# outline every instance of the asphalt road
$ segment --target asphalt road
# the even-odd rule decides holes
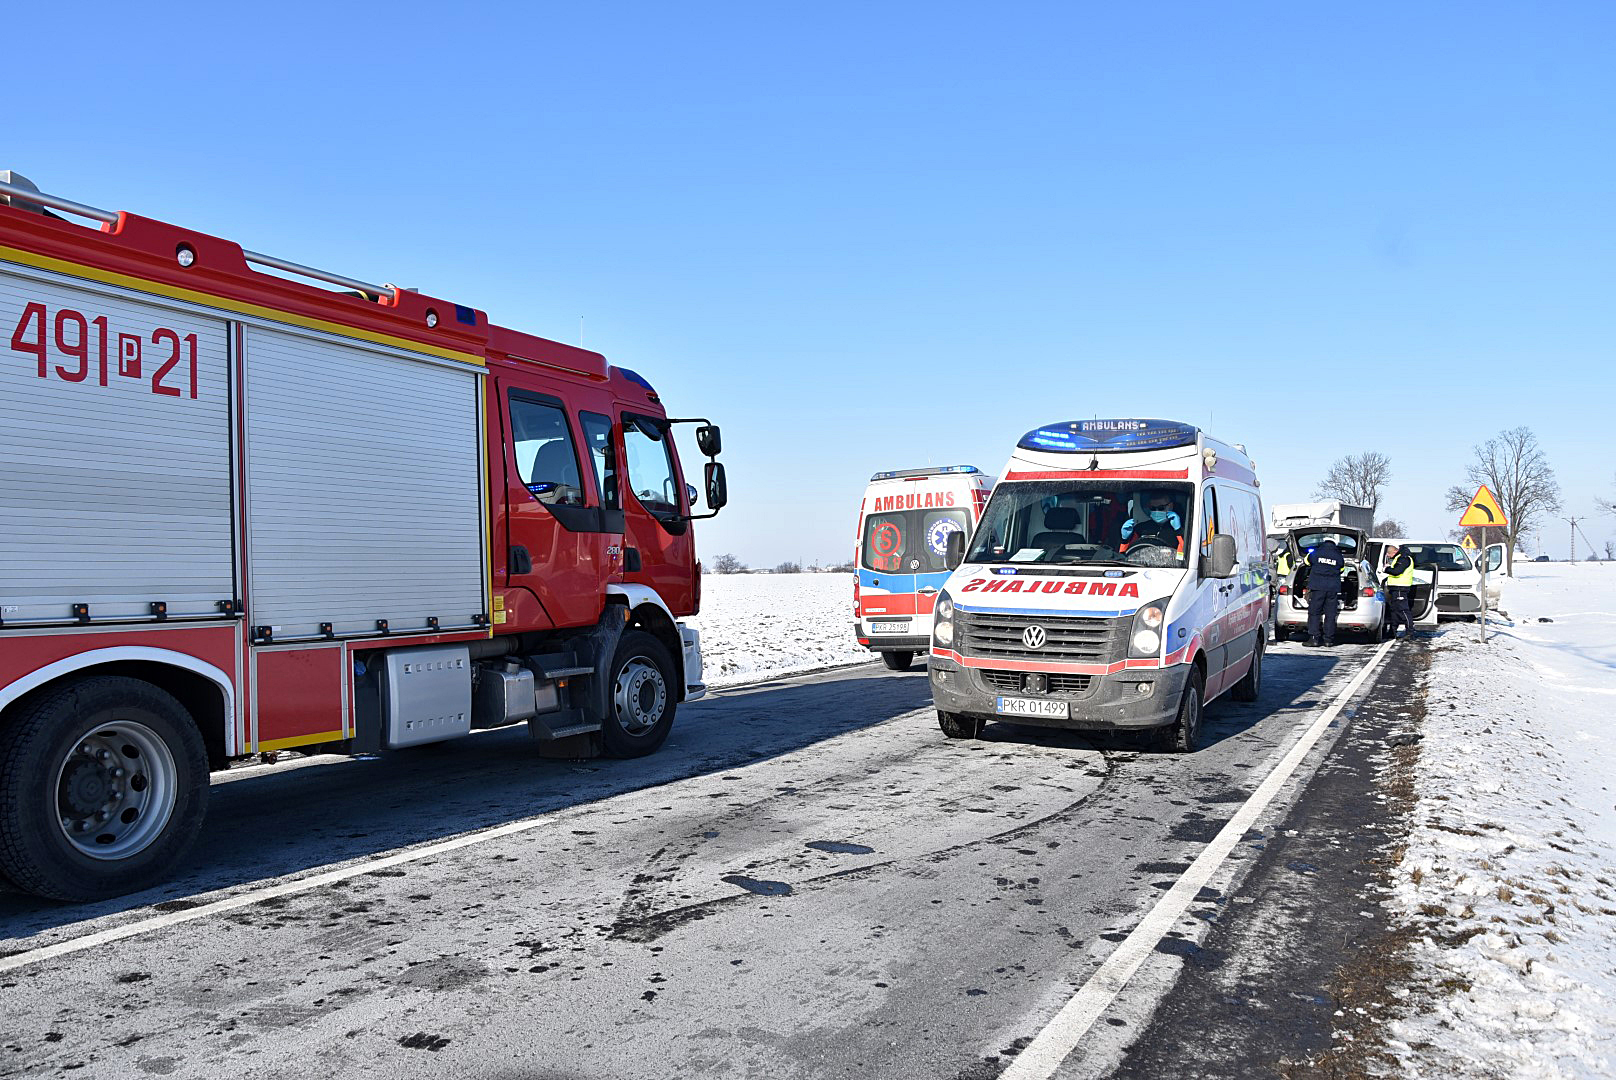
[[[1275,646],[1259,703],[1216,702],[1206,714],[1211,744],[1188,758],[1138,752],[1130,743],[994,725],[980,742],[948,742],[937,730],[923,671],[900,676],[871,665],[726,692],[681,709],[673,738],[657,756],[636,762],[541,760],[520,728],[377,759],[241,772],[217,782],[208,828],[184,873],[166,888],[106,905],[65,906],[0,894],[0,1039],[0,1075],[283,1077],[320,1075],[410,1077],[989,1077],[997,1075],[1111,954],[1367,659],[1368,647],[1315,650]],[[1120,1064],[1222,909],[1234,902],[1272,832],[1331,749],[1326,733],[1278,802],[1259,820],[1058,1072],[1061,1076],[1104,1075]],[[265,888],[353,868],[361,871],[328,884],[256,899]],[[447,851],[429,845],[492,826],[506,829]],[[30,960],[36,950],[61,945],[77,951]],[[235,896],[251,900],[226,911],[205,906]],[[118,940],[91,937],[121,927],[139,930]]]

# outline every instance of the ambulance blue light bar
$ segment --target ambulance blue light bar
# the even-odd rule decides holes
[[[878,480],[904,478],[912,478],[948,474],[975,474],[980,473],[981,469],[970,465],[956,465],[942,467],[878,472],[871,477],[872,482]]]
[[[1097,419],[1047,425],[1026,434],[1018,443],[1018,448],[1036,451],[1062,453],[1122,452],[1164,449],[1196,444],[1199,432],[1196,427],[1178,422],[1155,419]]]

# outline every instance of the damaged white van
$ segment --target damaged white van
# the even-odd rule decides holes
[[[1269,571],[1264,560],[1264,519],[1254,467],[1243,447],[1218,441],[1191,425],[1153,418],[1061,422],[1029,431],[1018,443],[967,547],[963,533],[950,537],[947,563],[954,568],[936,602],[929,675],[941,729],[949,738],[974,738],[988,720],[1064,728],[1152,730],[1158,747],[1185,752],[1200,745],[1204,705],[1226,693],[1255,701],[1261,686]]]

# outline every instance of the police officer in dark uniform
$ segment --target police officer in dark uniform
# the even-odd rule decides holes
[[[1306,592],[1308,609],[1308,638],[1304,645],[1315,648],[1321,645],[1333,648],[1340,602],[1341,576],[1344,560],[1335,542],[1327,537],[1308,554],[1305,561],[1309,569]]]
[[[1389,559],[1384,572],[1390,608],[1388,615],[1393,637],[1399,624],[1406,625],[1405,638],[1412,637],[1416,631],[1410,608],[1414,568],[1411,556],[1399,549],[1397,545],[1388,545],[1387,552]]]

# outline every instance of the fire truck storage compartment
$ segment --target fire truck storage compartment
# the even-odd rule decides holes
[[[382,696],[384,744],[389,750],[464,736],[471,731],[472,667],[468,645],[447,645],[392,650],[383,655]]]
[[[232,539],[228,324],[185,306],[0,260],[0,455],[0,502],[7,510],[0,532],[0,621],[7,623],[74,623],[78,604],[85,619],[104,620],[221,615],[220,603],[235,597]]]
[[[249,595],[251,625],[272,627],[273,640],[314,638],[326,623],[334,636],[375,634],[384,619],[390,633],[426,630],[432,617],[442,630],[471,628],[486,611],[479,369],[397,350],[361,345],[328,336],[255,326],[246,327],[246,446]]]

